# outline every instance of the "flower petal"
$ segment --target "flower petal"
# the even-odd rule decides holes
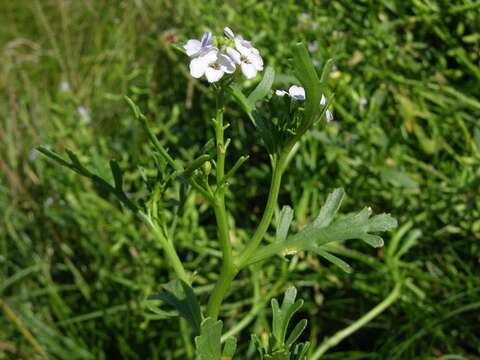
[[[320,104],[321,106],[325,106],[327,103],[327,99],[324,95],[323,93],[321,97]]]
[[[301,101],[305,100],[305,92],[304,88],[300,86],[292,85],[289,89],[289,94],[294,100]]]
[[[235,64],[230,57],[227,56],[223,54],[219,54],[218,57],[218,63],[221,67],[222,70],[227,73],[232,73],[234,72],[236,68]]]
[[[228,55],[236,64],[240,64],[241,62],[241,56],[239,52],[232,48],[228,47],[226,50],[226,51]]]
[[[213,41],[212,34],[211,32],[205,32],[202,37],[201,42],[201,44],[202,48],[209,47],[210,47],[213,45]]]
[[[210,82],[211,83],[216,82],[220,80],[224,74],[224,71],[221,69],[215,69],[209,66],[206,70],[205,73],[205,75],[209,83]]]
[[[188,56],[192,56],[198,53],[201,49],[201,42],[195,39],[189,39],[186,44],[183,46]]]
[[[326,121],[329,122],[333,120],[333,115],[331,111],[330,110],[326,110],[325,115]]]
[[[256,70],[261,71],[263,70],[263,60],[260,55],[255,53],[251,52],[249,56],[247,58],[249,62],[255,66]],[[252,49],[254,49],[253,47]]]
[[[249,41],[243,40],[244,39],[240,36],[236,36],[234,42],[235,40],[235,47],[242,55],[247,56],[250,54],[252,47],[251,43]]]
[[[288,95],[288,92],[284,90],[276,90],[275,93],[277,96],[284,97],[286,95]]]
[[[211,48],[205,52],[200,56],[205,62],[206,60],[207,64],[212,64],[216,62],[218,57],[218,49],[214,48]]]
[[[225,27],[224,29],[224,33],[227,38],[232,39],[235,37],[235,36],[233,32],[229,27]]]
[[[208,63],[205,58],[206,57],[198,57],[191,60],[189,67],[190,69],[190,74],[195,78],[199,78],[203,76],[209,64]]]
[[[249,63],[242,62],[240,66],[241,66],[241,68],[242,72],[247,79],[251,79],[255,77],[257,75],[257,71],[256,67],[252,64],[247,64]]]

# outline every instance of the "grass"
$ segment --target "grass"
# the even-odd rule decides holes
[[[479,311],[480,301],[479,253],[480,249],[480,95],[480,3],[476,1],[297,1],[268,2],[248,1],[123,1],[114,6],[108,1],[34,1],[0,3],[0,41],[2,57],[0,64],[0,206],[1,220],[0,245],[0,358],[26,358],[97,359],[116,358],[187,359],[192,350],[188,336],[178,336],[185,326],[164,309],[153,311],[143,299],[171,277],[158,243],[117,204],[76,175],[55,166],[31,150],[39,144],[48,144],[58,152],[73,148],[90,167],[108,175],[108,159],[115,158],[127,172],[125,182],[134,198],[142,198],[141,173],[153,173],[154,160],[146,157],[148,145],[144,134],[121,99],[128,93],[148,115],[160,140],[185,161],[192,159],[211,134],[209,123],[214,100],[204,83],[189,79],[185,59],[171,49],[170,43],[181,43],[209,28],[219,33],[226,24],[254,41],[266,61],[280,73],[275,87],[284,87],[292,81],[288,74],[291,45],[298,40],[319,44],[312,56],[318,61],[334,55],[337,65],[330,82],[335,95],[335,123],[308,136],[286,173],[280,202],[295,208],[295,228],[300,228],[314,215],[330,190],[341,185],[349,194],[345,212],[369,204],[376,212],[391,211],[401,225],[378,253],[357,244],[334,250],[351,259],[355,272],[349,276],[311,256],[300,255],[288,264],[277,259],[273,264],[240,275],[222,311],[227,327],[242,330],[240,353],[246,358],[256,358],[248,348],[248,333],[268,328],[269,298],[280,295],[288,284],[295,284],[305,302],[304,315],[310,319],[307,334],[316,349],[321,341],[365,314],[386,298],[395,285],[385,252],[393,241],[413,244],[400,263],[400,270],[409,278],[397,300],[375,319],[323,355],[324,359],[475,359],[480,357]],[[268,188],[267,157],[238,108],[231,104],[228,114],[232,158],[249,153],[249,171],[242,170],[227,195],[235,220],[237,246],[252,232],[260,217]],[[200,298],[211,291],[220,250],[215,240],[214,215],[201,198],[191,196],[177,227],[177,243],[190,271],[199,269],[194,285]],[[250,322],[237,322],[245,316]]]

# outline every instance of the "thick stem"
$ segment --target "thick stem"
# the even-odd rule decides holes
[[[237,263],[237,267],[240,269],[246,265],[251,257],[256,251],[262,240],[271,222],[273,216],[279,193],[285,162],[288,154],[280,156],[273,166],[273,174],[266,206],[261,220],[254,234],[243,250]]]
[[[310,359],[311,360],[317,360],[329,349],[335,346],[341,342],[341,341],[355,332],[365,325],[381,313],[387,308],[400,296],[401,284],[398,282],[390,293],[386,298],[367,313],[353,323],[349,326],[341,330],[336,333],[331,337],[324,340],[314,353]]]

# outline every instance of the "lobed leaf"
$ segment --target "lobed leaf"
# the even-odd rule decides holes
[[[311,251],[317,254],[336,265],[346,272],[351,272],[351,267],[345,262],[325,250],[324,245],[334,242],[338,242],[353,239],[359,239],[374,247],[381,247],[384,243],[382,238],[375,233],[389,231],[393,229],[397,226],[397,221],[388,214],[383,214],[371,216],[372,212],[371,208],[367,207],[356,213],[335,217],[339,209],[344,196],[344,189],[336,189],[327,198],[326,202],[313,222],[296,234],[288,237],[287,239],[281,242],[277,241],[259,249],[252,257],[249,261],[247,265],[260,261],[277,254],[283,254],[287,251],[298,251],[302,250]]]
[[[220,360],[221,354],[221,343],[222,321],[218,320],[216,321],[212,318],[208,317],[201,324],[200,335],[195,338],[196,350],[198,360]]]

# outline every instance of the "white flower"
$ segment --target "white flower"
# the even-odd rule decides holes
[[[91,121],[91,117],[90,110],[86,107],[82,105],[77,108],[77,112],[78,112],[82,120],[86,123],[90,123]]]
[[[188,40],[186,44],[183,46],[188,56],[193,57],[200,56],[205,53],[213,47],[213,40],[211,32],[205,32],[202,37],[200,41],[196,39],[192,39]]]
[[[288,92],[284,90],[276,90],[275,93],[278,96],[282,97],[286,95],[296,101],[303,101],[306,99],[304,87],[293,85],[289,88]],[[329,122],[333,120],[333,115],[331,111],[327,109],[325,113],[325,117],[328,123]],[[325,97],[323,93],[320,100],[320,105],[324,107],[326,106],[328,101],[326,97]]]
[[[195,78],[199,78],[205,75],[205,76],[210,83],[216,82],[222,78],[225,73],[233,73],[235,70],[235,65],[229,57],[225,55],[220,53],[217,48],[212,48],[204,54],[193,59],[190,63],[190,71],[191,75]]]
[[[70,85],[67,80],[62,80],[60,83],[60,91],[65,92],[70,92]]]
[[[263,70],[263,60],[258,50],[252,46],[251,42],[243,39],[241,35],[235,36],[234,32],[228,27],[224,27],[224,33],[227,38],[234,40],[235,45],[235,49],[228,47],[226,51],[228,55],[236,64],[240,65],[241,70],[245,77],[248,79],[254,78],[258,72]]]
[[[300,86],[293,85],[289,88],[288,92],[284,90],[276,90],[276,92],[275,92],[277,96],[283,96],[287,95],[292,98],[292,99],[297,101],[301,101],[305,100],[305,92],[304,88]]]

